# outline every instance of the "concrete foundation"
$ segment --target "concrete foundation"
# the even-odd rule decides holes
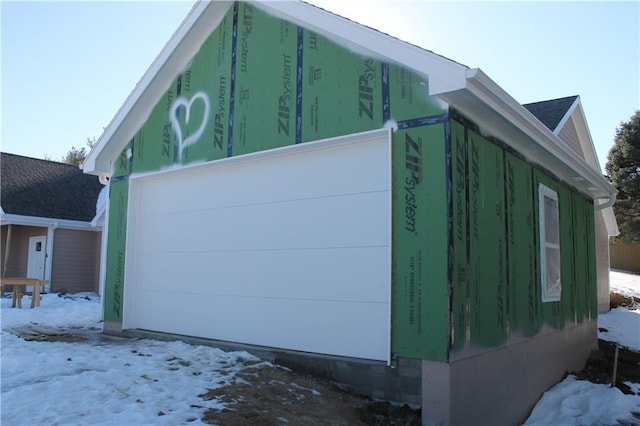
[[[141,338],[151,338],[159,340],[180,340],[188,343],[213,346],[229,351],[243,350],[253,354],[263,359],[292,369],[299,372],[315,375],[335,382],[343,388],[353,393],[369,397],[376,400],[385,401],[401,405],[407,404],[414,408],[419,408],[421,404],[422,361],[417,359],[399,358],[393,369],[384,362],[336,356],[306,353],[281,349],[199,338],[163,333],[139,330],[117,330],[111,324],[108,330],[105,322],[104,333],[121,336]]]
[[[427,361],[422,361],[423,425],[510,425],[521,424],[528,416],[534,405],[543,393],[561,380],[567,371],[578,371],[582,369],[591,351],[597,348],[597,325],[594,320],[562,330],[550,331],[534,338],[520,341],[498,349],[486,351],[469,357],[455,360],[450,363]]]

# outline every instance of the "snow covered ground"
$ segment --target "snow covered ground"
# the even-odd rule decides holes
[[[11,298],[2,298],[1,303],[1,425],[55,424],[60,425],[112,425],[147,424],[162,425],[199,424],[205,409],[224,406],[219,400],[205,401],[199,395],[230,382],[239,371],[266,364],[246,352],[225,352],[212,347],[151,340],[131,340],[103,337],[99,334],[101,310],[100,298],[93,294],[82,294],[69,298],[49,294],[43,296],[41,307],[29,310],[29,297],[25,296],[22,309],[11,309]],[[636,425],[640,420],[632,418],[631,412],[640,412],[640,395],[622,395],[618,389],[569,377],[544,394],[527,421],[526,425],[593,425],[616,424],[619,419]],[[599,317],[599,326],[609,330],[599,334],[599,338],[617,342],[631,349],[640,350],[640,310],[617,309]],[[11,328],[20,329],[34,324],[68,330],[86,337],[82,342],[49,342],[27,341],[6,331]],[[640,276],[611,271],[612,290],[640,298]],[[640,394],[640,384],[631,385]]]
[[[163,425],[200,424],[201,415],[206,409],[224,406],[214,400],[205,401],[197,396],[211,389],[218,388],[232,379],[234,374],[243,369],[255,367],[260,360],[245,352],[227,352],[207,346],[194,346],[179,342],[99,338],[97,331],[101,329],[100,318],[101,312],[100,299],[94,294],[74,295],[74,299],[59,297],[55,294],[43,295],[41,307],[34,309],[10,309],[11,299],[2,298],[1,369],[1,425],[9,425]],[[88,336],[87,342],[49,342],[27,341],[7,332],[7,328],[28,326],[35,323],[45,326],[55,326]],[[22,306],[29,306],[30,299],[25,295]]]
[[[536,425],[597,425],[640,424],[640,419],[633,417],[632,413],[640,413],[640,384],[626,383],[635,391],[637,395],[626,395],[616,388],[612,388],[608,385],[592,383],[570,376],[544,394],[532,412],[525,425],[529,426]],[[640,351],[640,309],[630,310],[623,308],[617,308],[598,317],[598,328],[606,331],[598,331],[598,337],[603,340],[614,342],[631,350]],[[640,276],[619,271],[610,271],[610,290],[628,297],[640,297]]]

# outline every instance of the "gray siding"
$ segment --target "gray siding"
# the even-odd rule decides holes
[[[55,230],[51,286],[53,292],[65,291],[70,292],[98,291],[99,264],[100,250],[100,232],[62,229]]]
[[[575,126],[573,122],[573,118],[569,118],[565,124],[562,128],[558,135],[564,142],[582,158],[584,158],[584,154],[582,150],[577,132]]]

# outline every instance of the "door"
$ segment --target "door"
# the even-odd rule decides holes
[[[390,351],[391,183],[390,136],[387,131],[372,135],[344,137],[338,140],[307,143],[208,163],[195,167],[132,179],[131,200],[128,228],[124,327],[151,330],[302,351],[387,361]]]
[[[37,236],[35,237],[29,237],[29,243],[28,262],[27,269],[27,278],[44,279],[46,256],[46,236]]]

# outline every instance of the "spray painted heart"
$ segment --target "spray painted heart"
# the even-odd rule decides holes
[[[205,92],[198,92],[189,100],[184,97],[177,98],[171,106],[169,113],[169,118],[171,122],[173,129],[176,134],[178,140],[179,154],[179,160],[181,161],[184,148],[196,142],[202,136],[207,124],[209,113],[209,98]],[[184,123],[189,124],[191,113],[191,108],[193,104],[198,98],[204,103],[204,111],[201,123],[196,132],[190,135],[184,140],[178,116],[178,111],[180,107],[185,107],[185,118]]]

